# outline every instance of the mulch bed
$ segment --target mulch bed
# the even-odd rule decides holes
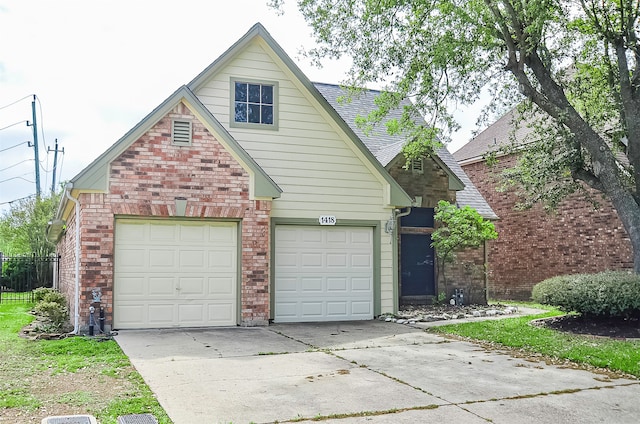
[[[570,315],[548,318],[535,321],[535,325],[537,325],[556,330],[575,334],[588,335],[618,339],[640,339],[640,321],[637,317],[633,318],[605,317]]]

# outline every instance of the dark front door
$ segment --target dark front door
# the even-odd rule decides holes
[[[434,250],[431,246],[431,238],[430,234],[401,234],[401,294],[402,298],[411,297],[435,296],[435,266]]]

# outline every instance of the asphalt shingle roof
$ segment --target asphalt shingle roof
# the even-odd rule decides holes
[[[357,95],[347,98],[346,93],[339,85],[322,83],[313,83],[316,88],[362,141],[381,164],[386,167],[395,158],[401,153],[402,148],[406,141],[402,135],[389,135],[384,125],[374,129],[367,135],[356,124],[357,115],[365,116],[371,111],[377,108],[374,101],[381,91],[371,90],[366,90]],[[435,152],[441,161],[462,181],[465,186],[463,190],[457,192],[457,202],[459,206],[467,205],[474,208],[484,217],[488,219],[497,219],[498,217],[459,165],[456,160],[446,148],[440,148]],[[403,111],[399,108],[389,112],[388,119],[400,118]],[[405,99],[401,105],[408,104],[409,100]],[[344,95],[344,100],[340,100]]]

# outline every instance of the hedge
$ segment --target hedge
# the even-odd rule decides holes
[[[625,317],[640,315],[640,276],[632,273],[607,271],[602,273],[594,274],[581,274],[558,276],[543,281],[534,286],[532,293],[532,297],[535,302],[555,306],[566,312],[574,311],[586,315]]]

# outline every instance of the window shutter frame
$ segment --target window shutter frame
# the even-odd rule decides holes
[[[183,120],[174,119],[172,122],[172,143],[176,145],[186,146],[187,145],[191,145],[192,139],[192,122],[189,120]]]

